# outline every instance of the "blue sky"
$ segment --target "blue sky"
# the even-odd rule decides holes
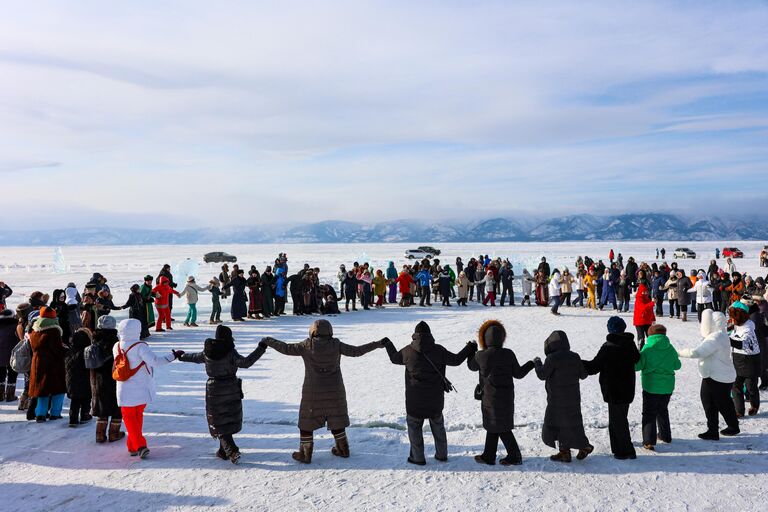
[[[727,215],[745,208],[765,208],[768,186],[768,2],[739,2],[221,2],[178,1],[120,4],[93,2],[42,2],[6,6],[0,25],[0,163],[6,219],[27,226],[113,226],[184,227],[340,219],[374,221],[409,217],[450,218],[505,214],[614,213],[648,211]]]

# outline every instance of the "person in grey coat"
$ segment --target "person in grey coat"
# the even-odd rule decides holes
[[[220,458],[238,464],[240,457],[240,452],[232,436],[241,431],[243,415],[242,408],[242,381],[236,376],[238,369],[251,367],[266,352],[267,344],[262,340],[254,351],[245,357],[239,354],[235,347],[231,328],[219,324],[216,330],[215,338],[205,340],[203,351],[195,354],[186,354],[181,351],[176,351],[179,360],[184,362],[204,364],[208,378],[206,385],[206,415],[211,436],[219,440],[220,446],[216,454]]]
[[[303,357],[305,372],[299,415],[300,443],[299,451],[292,453],[293,460],[307,464],[311,462],[313,451],[313,432],[325,425],[334,434],[335,444],[331,451],[334,455],[345,458],[350,457],[349,446],[345,430],[350,424],[348,413],[346,395],[340,364],[341,356],[359,357],[374,350],[385,346],[386,338],[359,346],[348,345],[334,338],[331,324],[326,320],[316,320],[309,329],[309,336],[305,341],[297,343],[286,343],[267,336],[263,341],[269,346],[284,355]]]
[[[580,386],[579,381],[587,378],[588,374],[579,355],[571,351],[569,341],[565,332],[557,330],[553,332],[544,343],[544,350],[546,358],[543,364],[538,357],[534,359],[536,374],[540,380],[544,380],[547,394],[547,405],[542,432],[542,439],[545,444],[554,448],[559,442],[559,452],[549,458],[554,461],[571,462],[571,449],[578,449],[577,460],[584,460],[594,449],[588,440],[584,431],[580,400]]]
[[[435,444],[435,459],[442,462],[447,461],[447,439],[443,416],[445,388],[445,374],[446,366],[460,366],[476,349],[476,345],[470,342],[456,355],[435,342],[428,324],[422,320],[416,325],[411,344],[398,351],[392,343],[387,340],[385,346],[392,363],[405,366],[406,418],[411,449],[407,461],[412,464],[425,465],[423,433],[423,424],[425,419],[429,421]]]
[[[499,439],[502,441],[508,453],[507,457],[501,459],[500,463],[505,466],[522,464],[522,457],[516,440],[512,431],[514,427],[514,379],[523,379],[535,366],[531,360],[521,366],[512,350],[503,347],[506,337],[506,332],[502,324],[496,320],[488,320],[481,325],[477,339],[482,350],[472,355],[468,361],[469,370],[480,372],[480,383],[475,393],[481,392],[481,408],[483,420],[483,426],[486,431],[486,440],[483,454],[475,456],[475,462],[494,466]]]

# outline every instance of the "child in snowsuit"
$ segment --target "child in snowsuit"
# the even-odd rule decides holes
[[[204,363],[208,379],[206,385],[206,415],[211,436],[219,441],[220,446],[216,454],[219,458],[238,464],[240,457],[240,452],[232,436],[242,430],[242,382],[236,375],[239,368],[250,368],[265,352],[268,345],[262,340],[254,351],[246,357],[240,355],[235,348],[231,328],[221,325],[216,328],[215,338],[206,339],[203,352],[188,354],[178,351],[180,361],[200,364]]]
[[[171,310],[169,304],[170,296],[173,295],[180,297],[179,293],[170,286],[170,281],[165,275],[159,278],[159,284],[151,290],[155,297],[155,303],[158,314],[156,325],[156,332],[164,332],[162,326],[164,322],[167,329],[172,331],[171,322]]]
[[[300,430],[300,448],[292,456],[294,460],[307,464],[311,462],[313,451],[313,431],[322,428],[325,424],[333,434],[336,444],[332,449],[332,454],[346,459],[350,456],[349,445],[345,430],[350,424],[347,407],[346,393],[340,365],[341,356],[358,357],[376,349],[384,347],[384,339],[359,346],[353,346],[345,344],[334,338],[331,324],[326,320],[316,320],[310,328],[308,337],[304,342],[290,344],[268,337],[263,340],[268,346],[285,355],[303,357],[305,373],[299,416],[298,426]]]
[[[470,341],[460,353],[454,354],[435,342],[428,324],[422,321],[415,328],[411,344],[398,351],[389,339],[385,339],[385,347],[392,363],[405,366],[406,419],[411,447],[407,462],[417,465],[425,465],[424,446],[422,429],[424,420],[428,419],[435,443],[435,459],[442,462],[447,461],[447,437],[445,429],[443,415],[445,388],[445,374],[446,366],[459,366],[476,350],[476,346]]]
[[[668,405],[675,386],[675,372],[682,367],[677,353],[666,334],[666,328],[660,324],[653,324],[649,330],[649,336],[640,353],[640,358],[635,367],[636,371],[641,371],[641,380],[643,391],[642,422],[643,447],[648,450],[655,450],[657,438],[664,442],[669,443],[672,439],[668,410]]]
[[[220,288],[220,282],[218,278],[215,277],[209,281],[209,288],[212,298],[212,309],[209,324],[220,324],[221,320],[220,318],[222,309],[220,299],[222,296],[222,292]]]
[[[588,374],[578,354],[571,351],[569,341],[564,331],[554,331],[547,339],[544,344],[545,359],[544,364],[538,357],[534,359],[535,370],[539,379],[546,382],[547,404],[542,432],[542,439],[546,445],[555,448],[559,442],[559,452],[551,456],[550,461],[571,462],[571,449],[578,449],[577,460],[584,460],[594,449],[588,440],[584,430],[581,410],[579,381],[587,378]]]

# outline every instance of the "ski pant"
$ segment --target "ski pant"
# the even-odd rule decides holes
[[[421,293],[420,302],[419,306],[424,306],[426,300],[426,305],[431,305],[431,302],[430,295],[431,297],[430,288],[427,284],[427,286],[421,286],[420,289]]]
[[[718,434],[719,426],[719,419],[718,415],[722,415],[728,427],[738,430],[739,424],[734,404],[730,396],[732,385],[731,383],[722,383],[709,378],[704,378],[701,383],[700,394],[701,401],[707,421],[707,432],[714,434]]]
[[[651,325],[641,325],[636,327],[638,347],[640,350],[643,348],[650,326]]]
[[[17,379],[18,375],[10,366],[0,366],[0,385],[5,384],[7,378],[7,384],[10,386],[16,386]]]
[[[161,330],[164,322],[167,328],[171,328],[171,310],[167,307],[157,307],[158,316],[156,326],[156,330]]]
[[[384,294],[380,294],[382,295],[377,295],[377,300],[375,304],[377,306],[382,306],[384,302]]]
[[[397,301],[397,285],[396,283],[392,283],[388,285],[388,303],[396,303]]]
[[[47,415],[50,404],[50,417],[60,417],[62,411],[65,395],[64,393],[42,397],[37,397],[37,402],[35,408],[35,415],[38,417],[44,417]]]
[[[216,300],[212,302],[212,310],[210,318],[210,321],[214,322],[219,321],[220,321],[220,318],[222,310],[221,306],[220,301]]]
[[[643,391],[642,395],[643,399],[642,410],[642,428],[643,444],[656,446],[657,437],[663,441],[670,442],[672,438],[668,410],[671,394],[654,394]]]
[[[635,455],[635,450],[632,443],[628,420],[628,415],[630,404],[626,404],[608,403],[609,425],[608,425],[610,444],[612,453],[617,456],[630,456]]]
[[[225,435],[219,435],[218,437],[220,444],[220,449],[227,457],[231,457],[234,453],[238,453],[239,449],[230,433]]]
[[[507,457],[513,461],[522,461],[522,456],[518,444],[512,431],[498,433],[486,432],[486,437],[484,451],[481,456],[486,463],[495,463],[496,456],[499,440],[501,440],[507,452]]]
[[[697,308],[698,318],[699,323],[701,323],[702,314],[704,310],[708,309],[710,310],[714,310],[713,303],[709,302],[710,303],[701,304],[701,303],[696,305]]]
[[[760,403],[760,398],[758,384],[758,377],[743,377],[737,375],[732,387],[732,395],[736,413],[742,416],[745,414],[745,395],[744,390],[746,386],[746,393],[747,393],[751,408],[759,409]]]
[[[482,300],[483,305],[487,305],[489,301],[491,305],[491,306],[495,306],[495,292],[491,290],[487,293],[486,298]]]
[[[408,414],[406,420],[407,421],[408,435],[411,447],[410,450],[410,459],[416,462],[421,462],[425,461],[424,449],[423,428],[424,418],[417,418]],[[429,423],[435,443],[435,457],[438,459],[447,459],[447,436],[444,424],[444,419],[442,414],[432,418],[428,418]]]
[[[143,447],[147,447],[147,442],[143,435],[143,416],[146,404],[129,407],[121,407],[122,416],[127,432],[126,444],[129,452],[136,452]]]
[[[78,424],[82,419],[90,414],[91,404],[90,398],[86,399],[82,399],[72,398],[70,402],[69,411],[69,420],[70,424]]]
[[[196,304],[189,304],[188,306],[188,310],[187,315],[185,321],[186,324],[189,324],[196,323],[197,315],[197,311]]]

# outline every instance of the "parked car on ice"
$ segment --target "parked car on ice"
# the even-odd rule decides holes
[[[688,248],[676,248],[673,254],[673,258],[692,259],[696,259],[696,253]]]
[[[726,247],[722,249],[722,257],[740,258],[745,257],[742,251],[735,247]]]
[[[412,250],[405,250],[405,257],[408,259],[417,259],[432,258],[435,254],[419,249]]]
[[[210,252],[205,254],[203,258],[204,262],[209,263],[221,263],[225,262],[230,263],[236,263],[238,258],[225,252]]]
[[[437,256],[441,254],[440,250],[430,246],[421,246],[416,249],[425,252],[434,256]]]

